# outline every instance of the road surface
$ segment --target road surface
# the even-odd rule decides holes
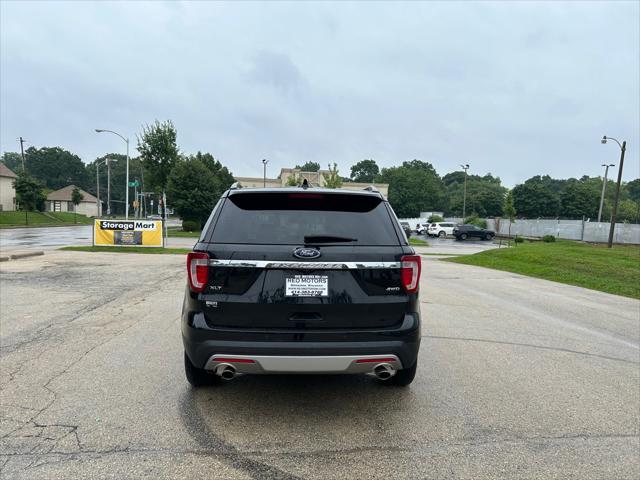
[[[0,477],[16,479],[89,478],[354,479],[548,479],[637,479],[640,475],[639,447],[640,399],[640,302],[580,288],[424,257],[421,299],[424,324],[417,379],[409,388],[390,388],[364,376],[241,377],[220,387],[192,390],[183,377],[179,317],[185,278],[184,256],[165,255],[104,254],[53,251],[39,257],[0,263],[0,304],[2,308],[0,394]]]

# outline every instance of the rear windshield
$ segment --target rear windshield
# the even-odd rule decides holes
[[[366,195],[311,193],[262,193],[246,193],[231,195],[223,205],[211,239],[215,243],[254,244],[290,244],[295,245],[320,243],[327,244],[384,246],[385,245],[399,245],[399,239],[394,229],[391,217],[380,197]]]

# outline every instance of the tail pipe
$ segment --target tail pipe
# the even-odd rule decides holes
[[[236,368],[231,365],[227,363],[220,363],[215,369],[215,374],[219,376],[224,380],[228,381],[233,379],[236,375]]]
[[[377,378],[384,381],[389,379],[395,375],[396,371],[395,367],[388,363],[380,363],[373,368],[373,372]]]

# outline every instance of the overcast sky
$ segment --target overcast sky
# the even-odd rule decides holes
[[[94,133],[93,128],[113,129],[134,139],[143,124],[171,118],[177,128],[179,148],[185,153],[210,152],[239,176],[262,176],[262,157],[270,160],[268,174],[311,160],[325,166],[334,160],[345,177],[352,163],[371,157],[383,168],[416,158],[432,163],[442,176],[468,162],[472,173],[496,173],[508,187],[539,173],[560,178],[602,174],[601,163],[618,163],[619,150],[614,144],[600,145],[599,138],[604,134],[628,140],[624,179],[639,177],[640,115],[640,2],[531,2],[315,3],[1,2],[1,83],[0,150],[19,152],[18,135],[34,146],[62,146],[88,162],[108,152],[124,150],[116,136]]]

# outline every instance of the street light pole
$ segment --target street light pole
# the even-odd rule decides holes
[[[263,168],[263,187],[266,187],[266,168],[268,161],[269,160],[263,159],[262,158]]]
[[[462,218],[463,216],[463,222],[465,221],[466,215],[466,199],[467,179],[467,172],[469,168],[469,164],[463,164],[465,165],[461,165],[461,166],[465,173],[464,179],[464,183],[463,204],[463,213]]]
[[[612,212],[608,242],[608,248],[612,248],[616,219],[622,176],[624,159],[626,148],[626,140],[621,145],[618,140],[612,137],[603,136],[601,143],[606,144],[608,140],[613,140],[617,143],[620,148],[621,152],[618,175],[616,187],[616,190]]]
[[[114,131],[105,129],[95,129],[96,133],[101,133],[105,132],[114,134],[121,138],[125,142],[126,146],[126,174],[125,207],[125,219],[129,220],[128,219],[129,209],[129,160],[130,162],[129,153],[129,139],[118,133]]]
[[[609,167],[614,166],[616,166],[613,164],[603,164],[600,166],[606,166],[605,171],[603,184],[600,203],[598,215],[598,223],[600,223],[601,222],[601,218],[603,207],[604,198],[607,181],[608,171]]]

